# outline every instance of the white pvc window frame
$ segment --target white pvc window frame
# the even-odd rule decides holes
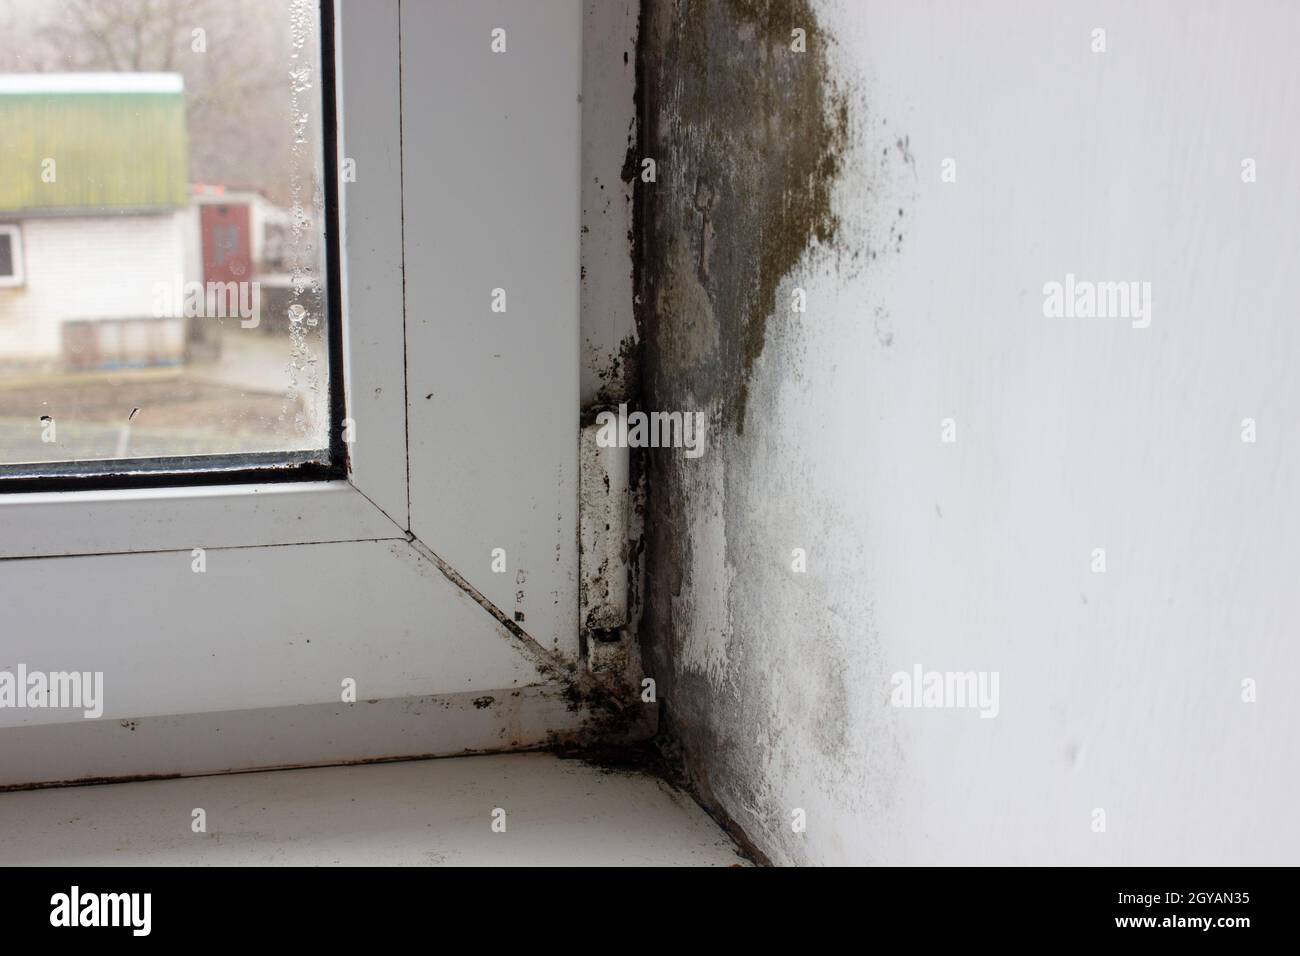
[[[106,720],[213,714],[219,729],[231,714],[264,707],[292,722],[298,705],[330,704],[338,741],[347,741],[365,707],[340,702],[340,680],[353,677],[364,701],[469,694],[517,702],[523,688],[551,683],[556,668],[580,661],[578,590],[579,275],[582,5],[576,0],[436,3],[419,0],[335,0],[337,155],[347,171],[339,185],[341,351],[345,411],[354,431],[347,478],[319,482],[14,492],[0,495],[0,605],[7,611],[0,656],[36,669],[104,673]],[[64,723],[75,744],[54,777],[21,767],[7,778],[19,782],[99,774],[79,711],[0,708],[0,765],[40,747],[22,728]],[[198,767],[230,767],[231,737],[216,731],[193,744]],[[514,711],[471,708],[473,720],[492,722],[492,741],[519,732]],[[539,739],[574,719],[566,708],[544,712],[519,740]],[[136,765],[161,773],[175,768],[139,733]],[[435,717],[426,722],[453,751],[476,739]],[[316,740],[285,744],[291,763],[323,759]],[[409,741],[379,745],[346,744],[349,757],[399,752]],[[491,312],[489,294],[497,286],[510,288],[509,313]],[[510,54],[493,54],[491,33],[509,29]],[[210,548],[202,575],[190,551]]]
[[[160,551],[205,547],[242,547],[406,538],[408,526],[401,209],[399,46],[395,6],[335,3],[335,69],[339,160],[367,173],[339,184],[340,288],[331,290],[341,305],[345,410],[354,438],[349,447],[349,472],[346,480],[6,493],[0,496],[0,559]],[[394,64],[391,70],[374,69],[376,62]]]

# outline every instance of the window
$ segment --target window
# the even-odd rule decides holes
[[[417,735],[365,708],[339,707],[341,679],[353,676],[364,699],[486,694],[509,703],[502,732],[540,741],[573,725],[576,717],[558,697],[524,688],[547,682],[506,620],[545,650],[578,660],[577,459],[580,165],[581,3],[521,4],[511,12],[511,36],[528,37],[529,57],[500,57],[484,42],[501,23],[497,5],[344,0],[320,4],[321,69],[312,94],[324,93],[321,146],[332,150],[332,83],[337,83],[338,271],[326,259],[324,292],[345,333],[328,344],[341,349],[346,381],[330,372],[329,389],[347,388],[332,410],[331,440],[345,417],[352,424],[345,473],[322,480],[229,480],[193,457],[154,474],[93,477],[72,471],[0,497],[0,659],[34,669],[104,672],[104,713],[99,722],[48,709],[0,708],[0,780],[38,751],[49,757],[40,780],[125,773],[120,747],[138,747],[139,773],[181,771],[157,766],[158,736],[112,730],[120,719],[234,713],[258,742],[272,741],[286,764],[324,759],[304,752],[302,704],[329,704],[338,758],[465,747],[461,719],[423,719]],[[192,773],[240,750],[231,722],[221,715],[203,729],[185,720],[176,753]],[[293,219],[267,217],[269,274],[291,254]],[[25,72],[8,37],[16,0],[0,0],[0,71]],[[236,7],[250,20],[262,17],[271,0],[190,0],[184,10]],[[33,270],[31,225],[57,217],[22,220],[28,282]],[[509,287],[509,313],[491,313],[490,290]],[[71,737],[56,746],[38,725],[63,725]],[[119,7],[163,9],[163,0],[119,0]],[[492,548],[505,549],[510,574],[492,569]],[[294,0],[293,9],[315,22],[316,0]],[[124,378],[167,374],[156,367],[120,370]],[[247,470],[246,454],[212,460]],[[359,744],[359,717],[379,735]],[[325,232],[334,229],[327,176]],[[32,479],[0,476],[3,491]],[[529,155],[530,176],[517,175],[520,155]],[[214,194],[195,205],[232,206]],[[494,714],[469,705],[472,721]],[[219,46],[209,25],[208,56]]]
[[[23,285],[23,261],[21,239],[21,232],[17,226],[0,224],[0,288],[17,287]]]
[[[0,42],[0,227],[0,491],[83,486],[86,478],[110,485],[322,478],[343,474],[345,454],[336,214],[332,7],[299,0],[154,0],[123,5],[122,0],[7,0],[8,21]]]

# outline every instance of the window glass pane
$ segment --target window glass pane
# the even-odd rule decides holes
[[[0,0],[0,467],[37,463],[276,452],[288,460],[326,460],[330,412],[324,241],[325,212],[319,10],[314,0]]]

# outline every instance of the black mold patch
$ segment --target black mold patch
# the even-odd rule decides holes
[[[825,53],[829,39],[821,34],[809,0],[687,0],[678,4],[649,2],[641,39],[655,51],[641,70],[645,153],[658,162],[658,183],[637,183],[642,200],[641,323],[651,390],[670,393],[663,353],[692,355],[706,369],[707,388],[693,391],[697,401],[718,401],[724,424],[743,433],[751,372],[765,345],[768,323],[790,314],[789,303],[777,302],[778,286],[811,247],[831,245],[839,225],[830,199],[850,141],[848,98],[830,86]],[[807,52],[791,50],[793,29],[805,30]],[[684,291],[688,284],[701,286],[706,297],[697,301]],[[701,322],[715,323],[717,334],[699,338]],[[671,340],[679,335],[696,338],[684,350]],[[703,300],[712,308],[712,316],[697,315]]]
[[[869,251],[858,208],[841,223],[831,198],[850,161],[866,105],[833,81],[828,56],[834,42],[821,28],[809,0],[645,0],[638,50],[639,153],[657,160],[657,183],[634,183],[634,285],[642,357],[641,408],[707,412],[709,440],[701,462],[663,453],[645,455],[648,495],[644,556],[646,583],[642,630],[644,673],[655,679],[660,706],[658,746],[676,752],[700,803],[739,834],[726,808],[742,810],[745,825],[768,836],[785,822],[752,815],[747,809],[770,806],[751,735],[769,727],[763,696],[749,682],[770,678],[730,666],[724,687],[682,661],[694,621],[691,596],[724,589],[728,617],[721,640],[742,650],[761,635],[741,632],[726,575],[727,563],[743,564],[747,500],[727,501],[733,469],[744,465],[744,449],[763,443],[762,421],[745,419],[761,402],[750,382],[766,350],[775,355],[808,316],[793,316],[787,283],[800,265],[832,258],[838,268],[864,268]],[[847,734],[833,706],[848,693],[843,678],[829,672],[824,689],[830,701],[816,716],[830,724],[815,742],[818,753],[839,753]],[[727,548],[687,533],[701,516],[722,517]],[[806,37],[806,53],[791,49],[796,28]],[[884,322],[881,345],[893,340],[892,328]],[[903,230],[894,205],[887,210]]]

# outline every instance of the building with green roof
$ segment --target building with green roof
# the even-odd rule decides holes
[[[185,206],[188,200],[188,146],[183,80],[179,74],[117,73],[33,74],[0,76],[0,216],[50,213],[165,210]]]
[[[190,200],[185,92],[180,74],[134,73],[0,74],[0,368],[55,365],[75,369],[178,362],[186,352],[184,320],[154,314],[155,288],[197,277],[198,223]]]

